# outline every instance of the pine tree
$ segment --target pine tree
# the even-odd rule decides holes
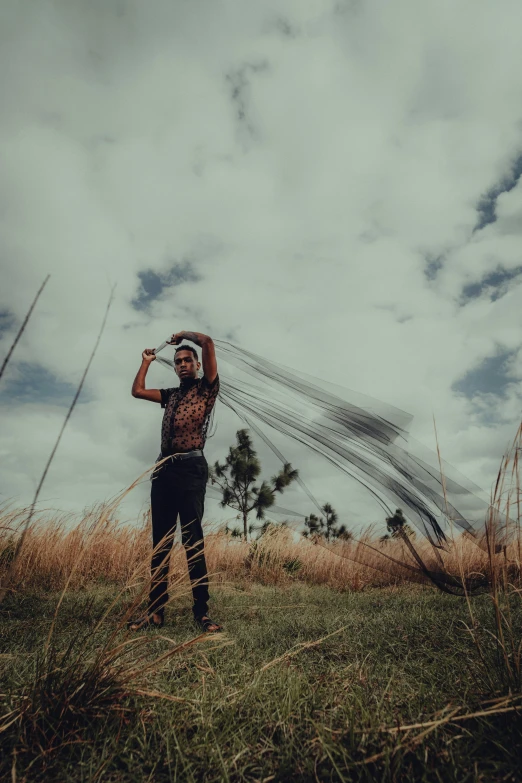
[[[282,493],[287,486],[298,477],[298,470],[292,468],[290,463],[285,463],[280,473],[272,477],[269,482],[264,479],[259,487],[253,486],[261,471],[261,466],[247,429],[237,430],[236,436],[237,446],[229,446],[229,453],[223,465],[216,461],[209,471],[211,483],[216,485],[222,490],[221,508],[228,506],[240,512],[243,522],[243,536],[245,541],[253,528],[248,526],[248,516],[250,512],[255,511],[257,520],[265,520],[265,511],[275,504],[275,492]]]
[[[329,503],[326,503],[321,509],[325,516],[319,517],[313,513],[306,517],[304,523],[307,529],[303,534],[306,537],[314,538],[319,537],[325,538],[328,542],[332,539],[338,538],[344,540],[350,540],[353,536],[351,532],[347,530],[345,525],[337,526],[338,517],[337,513]]]
[[[353,537],[353,533],[347,529],[345,525],[341,524],[335,531],[335,538],[345,541],[350,541]]]
[[[396,509],[395,514],[391,517],[386,518],[387,529],[391,538],[398,538],[406,535],[411,538],[415,538],[415,533],[408,523],[404,516],[403,512],[400,508]],[[383,536],[381,540],[385,540],[387,539]]]
[[[326,503],[322,508],[323,513],[325,514],[324,525],[324,535],[328,543],[332,537],[335,537],[336,528],[336,524],[338,520],[338,515],[330,504]]]
[[[322,520],[313,513],[306,517],[304,523],[308,529],[304,531],[303,535],[306,537],[311,536],[309,537],[313,538],[321,534],[322,528]]]

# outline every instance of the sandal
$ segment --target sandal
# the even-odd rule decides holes
[[[222,627],[207,616],[204,616],[200,618],[195,618],[196,624],[201,628],[204,633],[216,633],[222,630]]]
[[[164,618],[162,613],[160,616],[162,621],[156,622],[153,614],[149,614],[137,619],[128,621],[127,626],[128,629],[133,631],[144,630],[149,630],[152,628],[161,628],[164,624]]]

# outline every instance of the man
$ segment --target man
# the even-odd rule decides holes
[[[144,617],[129,623],[129,629],[134,630],[162,626],[164,621],[164,608],[168,600],[168,575],[170,554],[178,513],[180,517],[183,545],[186,551],[193,596],[193,612],[195,621],[204,632],[214,632],[222,629],[208,617],[208,585],[202,527],[205,494],[208,477],[208,465],[203,453],[210,415],[219,392],[219,379],[213,341],[208,335],[184,331],[172,335],[169,344],[178,346],[174,358],[175,371],[180,380],[179,387],[164,389],[145,389],[145,379],[150,365],[156,358],[154,349],[146,349],[142,355],[142,364],[133,383],[132,396],[158,403],[165,409],[161,433],[161,458],[170,458],[153,472],[151,491],[151,509],[154,552],[151,565],[151,583],[148,612]],[[179,345],[186,338],[202,348],[203,378],[197,377],[200,364],[196,350],[188,345]]]

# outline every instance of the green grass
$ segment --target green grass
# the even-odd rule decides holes
[[[447,724],[420,736],[423,728],[396,734],[384,732],[383,728],[427,721],[449,704],[467,713],[479,710],[484,700],[506,693],[494,643],[488,632],[494,630],[491,602],[487,595],[473,600],[484,657],[480,657],[464,624],[470,622],[465,600],[426,590],[375,590],[362,593],[338,593],[326,588],[297,585],[285,590],[254,585],[249,589],[223,588],[214,591],[211,615],[226,626],[226,639],[215,638],[169,658],[161,670],[147,675],[140,687],[179,697],[185,702],[173,702],[151,696],[136,696],[109,683],[98,707],[83,712],[72,709],[64,719],[52,712],[68,687],[75,688],[75,668],[65,681],[49,679],[48,692],[35,694],[35,673],[45,671],[42,652],[58,596],[9,598],[0,608],[1,712],[5,714],[25,696],[33,701],[33,713],[47,710],[50,716],[36,724],[16,721],[1,734],[0,779],[78,781],[288,781],[519,781],[522,750],[522,710]],[[67,596],[60,612],[53,647],[58,650],[81,649],[85,661],[112,631],[124,608],[123,604],[92,638],[91,629],[113,596],[110,586]],[[191,621],[187,596],[172,602],[162,634],[180,643],[196,634]],[[340,631],[315,646],[297,647]],[[52,663],[56,670],[68,663],[57,658]],[[158,649],[169,650],[171,643],[160,640]],[[104,706],[103,698],[111,700],[116,709]],[[520,611],[513,622],[522,627]],[[52,737],[48,748],[41,739]]]

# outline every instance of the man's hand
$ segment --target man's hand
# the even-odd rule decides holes
[[[202,348],[205,343],[212,342],[211,338],[207,335],[200,333],[188,331],[180,331],[180,332],[173,334],[167,344],[174,345],[178,345],[185,339],[190,341]]]
[[[155,350],[156,349],[145,349],[142,354],[142,360],[145,362],[149,363],[155,360],[156,359]]]
[[[173,345],[179,345],[186,336],[186,333],[183,331],[172,335],[169,341],[168,340],[168,344]]]
[[[213,383],[217,374],[217,365],[213,340],[210,336],[196,332],[186,331],[182,331],[172,335],[167,344],[178,345],[184,340],[188,340],[202,348],[202,359],[204,375],[206,379],[209,383]]]

